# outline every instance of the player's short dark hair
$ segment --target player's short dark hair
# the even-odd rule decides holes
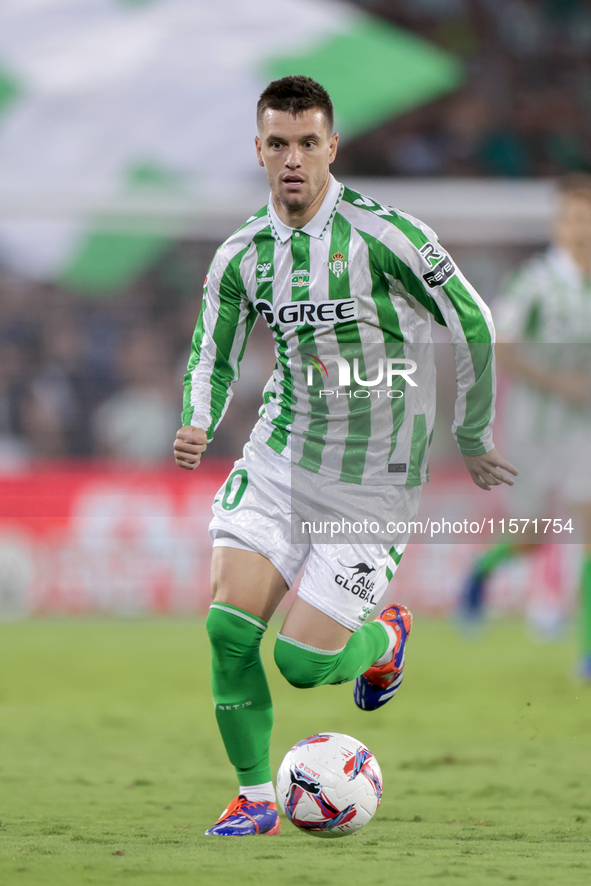
[[[286,112],[296,116],[312,109],[319,109],[323,114],[331,134],[333,130],[334,118],[334,110],[332,102],[328,93],[323,86],[307,76],[298,75],[284,77],[271,82],[262,93],[257,104],[257,125],[261,128],[264,112],[268,109]]]
[[[591,174],[584,172],[571,172],[560,176],[557,180],[557,185],[560,195],[564,197],[579,197],[591,201]]]

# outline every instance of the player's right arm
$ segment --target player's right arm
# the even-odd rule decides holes
[[[204,285],[203,304],[193,337],[187,373],[184,380],[182,427],[177,433],[174,448],[176,464],[191,471],[198,466],[201,457],[226,411],[232,397],[231,384],[239,378],[239,365],[251,330],[257,315],[247,295],[240,271],[240,263],[248,247],[239,249],[226,243],[218,251],[213,261]]]
[[[174,444],[175,461],[178,466],[188,470],[193,470],[199,465],[201,458],[207,447],[207,434],[203,429],[194,427],[190,425],[180,428],[177,432]]]

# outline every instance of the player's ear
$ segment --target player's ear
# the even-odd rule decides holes
[[[258,162],[261,167],[264,167],[264,160],[262,156],[262,145],[261,140],[259,136],[255,136],[255,145]]]
[[[329,165],[333,162],[336,156],[337,152],[339,137],[339,133],[333,133],[329,141]]]

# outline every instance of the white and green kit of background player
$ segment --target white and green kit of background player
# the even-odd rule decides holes
[[[519,483],[507,492],[507,511],[512,517],[532,520],[541,527],[535,539],[541,543],[538,560],[542,564],[544,581],[535,581],[535,598],[530,603],[530,616],[537,630],[553,633],[564,617],[564,579],[552,549],[555,542],[570,541],[572,537],[545,535],[542,519],[551,517],[557,504],[566,507],[565,522],[580,522],[580,508],[588,508],[591,501],[591,402],[570,402],[514,375],[503,408],[506,445],[509,457],[520,469]],[[526,262],[516,273],[495,306],[495,320],[499,338],[510,344],[522,360],[545,373],[578,373],[591,378],[591,282],[566,248],[555,245]],[[491,577],[501,563],[521,554],[517,537],[487,549],[476,562],[461,599],[461,614],[471,620],[481,618]],[[580,574],[583,653],[581,675],[591,680],[591,548],[587,537]]]
[[[290,586],[305,564],[298,593],[312,605],[355,632],[343,650],[328,653],[279,637],[275,657],[284,676],[299,687],[341,682],[357,677],[387,651],[382,625],[365,622],[383,594],[405,547],[406,532],[380,543],[374,536],[339,544],[319,543],[303,533],[294,545],[291,515],[294,492],[299,504],[349,519],[381,509],[388,519],[410,521],[416,516],[422,483],[428,479],[428,458],[435,413],[435,374],[430,332],[430,318],[449,327],[455,347],[458,390],[453,431],[463,454],[474,456],[491,451],[495,393],[494,330],[488,308],[454,265],[429,228],[413,218],[352,191],[333,179],[318,213],[301,229],[289,229],[278,217],[271,200],[220,247],[210,267],[185,382],[183,424],[205,429],[210,441],[227,408],[249,333],[260,313],[275,338],[276,366],[263,394],[263,407],[243,455],[216,497],[210,531],[214,545],[251,549],[269,558]],[[270,699],[257,651],[265,624],[240,609],[213,604],[207,624],[213,651],[213,689],[219,728],[242,787],[269,782]],[[404,370],[388,379],[388,366]],[[258,666],[259,682],[247,685]],[[247,702],[237,696],[250,692]]]
[[[529,518],[546,516],[552,494],[568,504],[591,502],[591,409],[589,404],[575,404],[538,389],[514,377],[505,406],[505,435],[509,458],[519,464],[520,481],[509,493],[511,516]],[[554,246],[529,260],[514,276],[496,307],[495,322],[499,338],[514,345],[522,357],[541,369],[559,372],[583,372],[591,377],[591,284],[566,249]]]

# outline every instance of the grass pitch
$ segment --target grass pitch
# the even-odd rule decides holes
[[[0,882],[5,886],[80,886],[87,883],[180,886],[199,884],[308,884],[312,886],[451,884],[587,884],[591,881],[591,688],[574,680],[575,641],[536,645],[517,623],[496,623],[476,641],[460,638],[448,624],[417,619],[409,646],[406,682],[397,698],[381,711],[366,714],[353,707],[350,685],[299,691],[287,686],[272,664],[272,628],[263,643],[275,704],[274,767],[294,742],[318,730],[345,731],[366,742],[379,759],[385,778],[385,797],[374,821],[356,836],[327,842],[300,833],[285,821],[281,837],[229,840],[202,836],[236,791],[216,730],[208,683],[208,643],[201,620],[108,621],[34,621],[0,625]]]

